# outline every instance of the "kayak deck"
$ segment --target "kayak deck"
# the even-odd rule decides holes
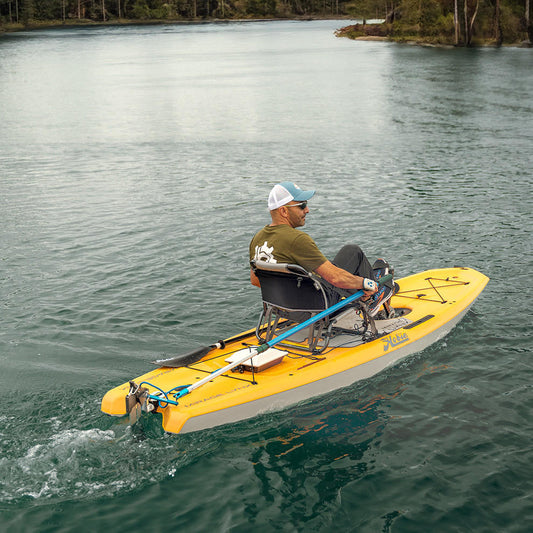
[[[162,400],[152,403],[163,418],[163,429],[176,433],[194,431],[244,419],[266,411],[278,409],[350,384],[360,379],[370,377],[401,358],[421,350],[447,334],[462,317],[486,285],[488,278],[476,270],[459,267],[427,271],[398,280],[400,290],[391,301],[393,307],[401,311],[401,316],[387,320],[376,320],[379,337],[367,341],[356,332],[359,318],[355,311],[346,314],[341,330],[331,338],[327,350],[315,355],[300,349],[306,332],[300,332],[276,348],[286,353],[278,363],[259,372],[241,364],[236,371],[227,372],[179,399],[178,405]],[[227,340],[224,348],[213,349],[199,361],[186,367],[175,368],[161,367],[134,379],[137,385],[147,388],[152,395],[182,386],[189,386],[224,367],[232,354],[248,346],[256,346],[258,342],[253,329],[238,336],[238,341]],[[126,400],[130,387],[129,381],[109,391],[102,400],[102,411],[111,415],[122,416],[127,414]],[[173,396],[170,392],[167,398],[172,401]]]

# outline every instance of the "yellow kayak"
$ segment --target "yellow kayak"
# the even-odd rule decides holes
[[[271,347],[254,357],[246,358],[247,350],[259,344],[255,330],[245,332],[209,350],[200,360],[182,367],[162,366],[115,388],[105,394],[101,406],[103,412],[117,417],[144,411],[161,413],[163,429],[174,434],[196,431],[249,418],[265,412],[279,409],[351,384],[359,380],[370,377],[404,357],[420,351],[446,335],[459,322],[482,291],[489,280],[484,274],[469,268],[454,267],[426,271],[397,280],[400,289],[390,302],[400,315],[393,318],[374,321],[378,333],[368,338],[360,334],[360,318],[355,311],[345,314],[343,327],[329,341],[328,347],[321,353],[314,354],[304,350],[302,335],[296,334],[281,346]]]

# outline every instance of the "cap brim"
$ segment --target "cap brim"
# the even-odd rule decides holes
[[[303,190],[298,190],[296,195],[292,195],[294,196],[294,201],[296,201],[301,202],[306,201],[313,197],[316,191],[314,190],[305,191]]]

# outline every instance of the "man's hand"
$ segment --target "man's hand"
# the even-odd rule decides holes
[[[379,286],[377,282],[368,278],[364,278],[363,281],[363,287],[362,287],[365,293],[365,295],[370,296],[376,292],[379,288]]]
[[[378,283],[368,278],[364,278],[363,281],[363,287],[362,287],[364,291],[370,291],[374,294],[378,289]]]

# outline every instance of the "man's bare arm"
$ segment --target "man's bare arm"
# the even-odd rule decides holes
[[[337,287],[345,289],[362,289],[364,278],[359,276],[356,276],[343,269],[336,266],[328,260],[315,269],[315,272],[328,282]],[[373,291],[364,291],[370,295],[377,291]]]

